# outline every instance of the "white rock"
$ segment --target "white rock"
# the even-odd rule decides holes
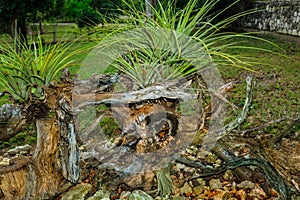
[[[209,185],[211,189],[217,189],[222,188],[222,182],[221,184],[220,179],[212,179],[209,181]]]
[[[26,152],[30,150],[31,149],[31,145],[27,144],[23,145],[25,146],[18,146],[13,149],[8,150],[7,152],[12,155],[18,154],[19,153],[23,151],[27,151]]]
[[[246,180],[242,182],[238,184],[237,183],[237,187],[243,189],[252,189],[256,186],[255,185],[253,182]]]
[[[10,159],[8,158],[2,158],[4,159],[0,162],[0,166],[9,166],[9,163]]]
[[[177,170],[178,169],[184,169],[185,167],[186,166],[180,163],[176,163]]]

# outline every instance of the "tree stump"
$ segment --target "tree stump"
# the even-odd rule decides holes
[[[61,165],[59,161],[59,150],[58,152],[59,145],[60,133],[59,124],[57,120],[49,118],[41,119],[36,120],[37,134],[37,144],[33,158],[21,157],[12,159],[9,166],[2,167],[0,168],[1,180],[0,189],[2,192],[0,199],[11,200],[11,199],[18,200],[36,200],[53,198],[56,194],[62,191],[63,186],[66,182],[61,173]]]

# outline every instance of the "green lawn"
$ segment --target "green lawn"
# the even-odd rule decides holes
[[[285,36],[277,34],[260,34],[261,37],[273,42],[285,50],[285,52],[279,50],[279,52],[283,54],[282,56],[272,53],[248,50],[244,50],[240,53],[256,58],[261,64],[252,65],[251,69],[256,71],[255,73],[230,67],[224,67],[220,68],[224,77],[225,81],[232,81],[235,85],[235,89],[228,94],[228,99],[240,108],[242,108],[244,101],[245,85],[245,81],[247,74],[252,74],[255,78],[256,82],[253,93],[253,101],[249,115],[245,124],[244,123],[244,128],[255,127],[263,123],[282,118],[299,118],[300,102],[300,38],[296,38],[291,36]],[[272,47],[264,43],[246,39],[245,44],[258,46],[259,47],[268,47],[272,50],[278,52],[279,48]]]

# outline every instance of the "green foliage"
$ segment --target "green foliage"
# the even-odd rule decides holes
[[[32,48],[20,43],[13,45],[4,42],[0,44],[0,86],[6,93],[10,94],[15,101],[21,103],[28,101],[33,98],[43,99],[44,97],[43,87],[49,85],[52,81],[56,80],[58,75],[61,70],[69,66],[75,61],[70,58],[81,52],[81,49],[75,50],[71,52],[67,51],[72,47],[72,43],[59,43],[52,46],[43,46],[41,38],[40,37],[37,43],[33,42]],[[19,50],[17,53],[16,49],[17,47]]]
[[[65,5],[66,15],[74,19],[78,19],[82,14],[82,13],[88,9],[90,9],[90,6],[91,0],[69,0]]]
[[[0,141],[0,149],[6,148],[10,148],[10,149],[20,145],[29,144],[35,144],[37,140],[36,134],[35,133],[31,133],[21,132],[19,133],[10,139],[10,140],[6,142]]]
[[[119,128],[117,122],[114,118],[110,117],[104,117],[100,122],[100,126],[104,134],[109,138],[113,138],[114,134],[116,134]]]
[[[199,8],[199,0],[192,0],[188,1],[185,7],[179,10],[176,7],[176,1],[158,1],[156,7],[151,7],[153,15],[151,18],[145,14],[143,4],[137,5],[135,1],[123,1],[129,10],[123,11],[123,15],[128,16],[128,22],[126,26],[120,26],[119,33],[110,35],[104,40],[100,42],[99,47],[105,49],[111,59],[115,57],[115,61],[112,66],[127,74],[142,88],[157,82],[168,81],[176,78],[185,77],[189,77],[212,64],[218,66],[222,65],[229,66],[234,66],[240,68],[249,69],[254,65],[258,63],[257,60],[246,59],[241,55],[227,51],[231,49],[248,49],[267,52],[270,50],[253,46],[244,46],[239,44],[243,39],[249,38],[265,42],[274,46],[276,46],[268,41],[249,34],[240,34],[225,32],[221,31],[228,27],[232,22],[245,15],[256,11],[245,11],[221,20],[217,18],[231,9],[239,0],[233,2],[221,10],[214,12],[215,6],[222,0],[205,0]],[[119,51],[113,52],[116,47],[126,49],[127,53],[121,57],[117,58]],[[128,31],[122,33],[123,29]]]
[[[0,29],[5,30],[3,31],[7,33],[13,38],[17,38],[18,34],[22,40],[27,44],[27,22],[36,20],[44,18],[49,19],[61,17],[63,12],[64,6],[64,0],[32,0],[28,1],[16,0],[0,0],[0,16],[1,14],[0,23]],[[12,29],[13,26],[16,29]]]

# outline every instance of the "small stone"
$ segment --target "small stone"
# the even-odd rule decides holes
[[[197,180],[200,186],[203,186],[201,187],[205,186],[205,181],[201,178],[197,178]]]
[[[0,156],[0,162],[4,159],[2,158],[4,157]]]
[[[191,167],[186,167],[185,169],[184,167],[184,172],[191,174],[193,174],[194,173],[196,169]]]
[[[219,167],[221,165],[222,161],[219,159],[218,158],[215,162],[215,165],[216,163]]]
[[[243,190],[238,190],[236,193],[237,198],[241,200],[246,200],[247,196],[246,192]]]
[[[18,154],[23,155],[25,155],[29,152],[27,151],[22,151]]]
[[[177,170],[178,169],[184,169],[185,167],[186,166],[180,163],[176,163]]]
[[[216,189],[214,194],[213,199],[219,200],[218,199],[222,200],[220,199],[224,200],[222,199],[227,199],[233,196],[231,193],[218,189]]]
[[[181,194],[185,194],[192,193],[192,189],[187,182],[186,182],[182,188],[180,188],[180,192]]]
[[[81,151],[85,150],[85,147],[84,146],[80,146],[79,149]]]
[[[224,180],[231,180],[233,178],[233,174],[231,170],[227,170],[224,174],[223,176]]]
[[[250,192],[248,195],[249,196],[253,197],[251,198],[257,197],[259,199],[263,199],[267,197],[267,196],[263,189],[258,186],[259,187],[254,187]]]
[[[18,154],[23,151],[26,151],[26,153],[31,149],[31,145],[27,144],[26,144],[22,146],[18,146],[13,149],[8,150],[7,153],[11,154],[9,155],[14,155]]]
[[[70,190],[69,191],[65,193],[61,196],[61,200],[75,200],[73,199],[80,200],[84,200],[86,195],[92,187],[92,185],[86,183],[82,183],[70,188]]]
[[[237,183],[237,187],[241,189],[252,189],[256,186],[255,185],[253,182],[246,180],[242,182],[238,184]]]
[[[129,196],[129,200],[153,200],[153,198],[145,192],[140,190],[136,190],[132,192]]]
[[[9,163],[10,159],[8,158],[2,158],[4,159],[0,162],[0,166],[9,166]]]
[[[215,163],[218,158],[218,157],[210,152],[207,156],[207,161],[210,163]]]
[[[96,192],[93,196],[88,198],[87,200],[101,200],[99,199],[104,200],[110,200],[110,193],[108,191],[100,190]]]
[[[222,188],[222,182],[221,184],[220,179],[212,179],[209,181],[209,185],[211,189],[217,189]]]
[[[203,191],[203,186],[197,186],[193,188],[193,192],[197,195],[200,195]]]

